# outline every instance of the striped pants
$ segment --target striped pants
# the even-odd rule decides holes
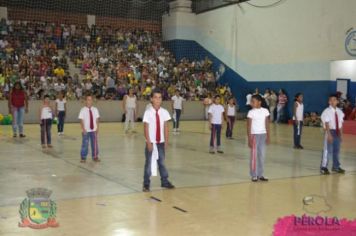
[[[252,137],[252,146],[251,150],[250,167],[250,173],[251,177],[260,177],[264,175],[264,164],[265,158],[266,138],[266,134],[253,134]]]

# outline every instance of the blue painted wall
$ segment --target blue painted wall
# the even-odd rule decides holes
[[[246,98],[245,98],[248,91],[252,91],[256,88],[258,88],[262,94],[267,87],[276,91],[282,88],[286,91],[289,99],[288,108],[290,116],[291,115],[294,96],[297,92],[302,92],[304,95],[305,111],[308,112],[314,111],[320,113],[327,105],[328,96],[332,93],[336,93],[336,81],[324,80],[326,81],[279,81],[249,82],[244,78],[230,68],[226,66],[226,72],[220,80],[219,82],[224,84],[227,83],[230,87],[234,95],[237,99],[241,110],[245,110]],[[189,40],[173,40],[164,42],[164,46],[173,52],[177,60],[179,60],[184,57],[191,59],[204,59],[207,55],[213,62],[213,69],[217,70],[220,64],[224,64],[220,60],[199,44],[197,42]],[[351,82],[350,87],[350,93],[353,98],[356,94],[356,82]]]
[[[220,60],[199,44],[197,42],[189,40],[173,40],[164,42],[164,46],[170,50],[175,56],[176,60],[180,60],[183,58],[187,58],[191,60],[202,60],[207,56],[213,63],[213,70],[217,71],[220,65],[223,64]],[[230,68],[225,65],[226,69],[224,75],[217,81],[221,84],[227,84],[231,89],[233,94],[237,100],[240,108],[243,110],[245,109],[246,100],[245,97],[249,90],[249,86],[247,81],[237,73]]]

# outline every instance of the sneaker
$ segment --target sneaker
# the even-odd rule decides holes
[[[80,163],[85,163],[86,161],[86,159],[82,159],[81,158]]]
[[[150,192],[150,187],[148,185],[144,185],[146,186],[143,186],[143,190],[141,191],[146,192]]]
[[[299,145],[298,147],[299,149],[303,149],[305,148],[301,145]]]
[[[173,189],[176,187],[174,185],[169,182],[165,184],[162,184],[161,187],[164,188],[169,189]]]
[[[214,149],[210,149],[209,152],[211,154],[215,154],[215,153]]]
[[[45,149],[47,146],[44,144],[42,144],[42,148]]]
[[[13,138],[17,138],[17,134],[13,134]]]
[[[25,138],[27,136],[23,134],[20,134],[19,137],[21,138]]]
[[[323,167],[320,169],[320,173],[323,175],[329,175],[330,174],[329,170],[325,167]]]
[[[101,160],[97,157],[92,159],[94,160],[92,161],[96,162],[100,162]]]
[[[333,167],[332,171],[340,174],[345,174],[345,170],[341,168],[336,168],[338,169],[334,168]]]
[[[218,153],[223,154],[224,153],[222,149],[220,148],[222,147],[218,147],[217,150]]]
[[[54,147],[50,144],[48,144],[47,146],[48,148],[52,148]]]
[[[257,182],[258,180],[258,178],[256,177],[252,177],[251,181],[253,182]]]
[[[260,181],[263,181],[267,182],[268,180],[268,178],[261,176],[258,178]]]

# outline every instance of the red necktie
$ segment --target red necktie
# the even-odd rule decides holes
[[[156,110],[156,143],[161,143],[161,137],[160,122],[160,118],[158,112],[158,110]]]
[[[89,108],[90,122],[90,129],[93,130],[94,128],[94,123],[93,114],[91,108]]]
[[[335,111],[335,118],[336,130],[336,134],[338,137],[340,133],[339,126],[339,121],[337,113],[337,111]]]

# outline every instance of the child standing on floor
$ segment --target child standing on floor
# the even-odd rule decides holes
[[[176,188],[168,180],[168,172],[165,166],[165,151],[168,146],[169,130],[168,126],[168,122],[171,118],[168,111],[161,107],[162,99],[162,93],[158,90],[153,90],[151,94],[151,100],[152,106],[147,108],[145,112],[143,117],[144,129],[144,133],[146,141],[145,154],[144,179],[143,186],[143,192],[150,192],[150,176],[157,176],[157,163],[161,178],[161,187],[169,189]]]
[[[269,111],[265,108],[261,107],[262,102],[263,98],[259,95],[253,95],[251,99],[251,104],[252,110],[248,111],[247,119],[248,117],[247,126],[248,144],[251,149],[250,170],[250,174],[253,182],[262,181],[268,181],[268,179],[264,177],[265,148],[269,141]]]
[[[64,92],[62,91],[60,91],[56,100],[55,111],[56,115],[58,118],[57,130],[59,136],[63,135],[64,128],[64,124],[66,112],[66,100],[64,97]]]
[[[175,133],[179,133],[179,131],[180,117],[184,110],[183,109],[183,101],[184,101],[183,97],[180,96],[180,91],[176,89],[175,94],[171,99],[172,101],[173,120],[173,132]]]
[[[209,153],[214,154],[215,154],[215,138],[216,140],[217,148],[217,152],[219,153],[223,153],[221,146],[221,135],[222,123],[224,119],[224,113],[225,109],[224,108],[220,103],[220,95],[215,95],[214,99],[214,103],[209,107],[209,112],[208,110],[209,116],[209,126],[211,130],[210,148]]]
[[[52,109],[50,105],[50,99],[49,95],[45,95],[43,99],[43,103],[40,109],[40,118],[41,136],[41,140],[42,148],[46,148],[46,147],[50,148],[54,147],[51,144],[51,129],[52,125],[53,113]]]
[[[228,139],[232,139],[234,125],[236,117],[236,113],[235,100],[233,97],[231,97],[228,99],[228,103],[226,107],[225,112],[227,116],[227,123],[226,136]]]
[[[82,132],[82,136],[81,157],[81,163],[85,163],[88,153],[88,146],[90,140],[92,156],[93,161],[97,162],[101,161],[98,156],[99,151],[98,146],[98,140],[97,140],[99,129],[99,116],[100,118],[99,112],[97,108],[93,106],[93,99],[92,95],[86,95],[85,102],[85,107],[81,108],[78,119],[80,119]]]
[[[337,94],[329,96],[329,107],[324,110],[321,116],[321,118],[325,132],[324,139],[324,145],[320,171],[322,175],[326,175],[330,174],[328,167],[328,162],[330,154],[333,158],[332,171],[338,173],[344,174],[345,170],[340,167],[339,156],[340,150],[340,146],[342,139],[342,129],[344,118],[344,114],[341,109],[337,108],[338,102],[339,104]]]
[[[125,133],[128,133],[130,127],[128,126],[131,124],[132,133],[133,132],[135,133],[134,127],[136,119],[138,107],[137,102],[137,98],[132,87],[129,90],[129,94],[127,95],[125,95],[123,102],[123,107],[125,114]]]
[[[294,148],[297,149],[303,149],[303,147],[301,144],[302,126],[303,128],[304,114],[303,95],[302,93],[298,93],[295,95],[295,99],[293,111],[293,115],[294,137]]]

